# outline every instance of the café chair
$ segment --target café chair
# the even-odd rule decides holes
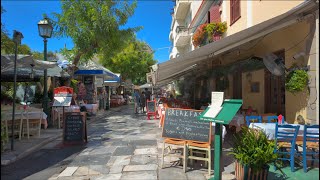
[[[167,156],[176,157],[182,159],[183,171],[186,172],[186,166],[187,146],[187,142],[184,140],[177,139],[171,138],[165,138],[163,141],[161,165],[161,169],[165,168],[164,167],[164,157]],[[181,153],[178,152],[182,149],[183,152]],[[176,147],[174,150],[173,147]],[[167,144],[167,148],[166,146]],[[167,153],[166,151],[167,149]]]
[[[312,161],[311,164],[312,167],[314,163],[314,161],[318,161],[319,163],[319,125],[304,125],[304,130],[303,137],[302,141],[298,141],[295,143],[299,146],[302,146],[303,152],[302,150],[302,154],[303,166],[304,172],[307,172],[307,161]],[[311,159],[310,157],[311,155]]]
[[[245,117],[246,121],[246,124],[249,128],[250,123],[253,122],[254,123],[255,122],[262,123],[262,117],[260,116],[247,116]]]
[[[282,161],[290,161],[291,172],[292,171],[293,173],[295,171],[294,162],[294,158],[297,153],[296,148],[296,141],[297,135],[299,131],[300,126],[296,126],[287,124],[280,124],[276,123],[276,127],[275,136],[276,146],[274,152],[278,155],[278,159]],[[288,155],[291,157],[286,157]],[[276,166],[273,167],[276,169]]]
[[[205,161],[205,166],[209,167],[208,168],[208,173],[209,177],[211,174],[211,150],[213,150],[213,148],[210,143],[204,143],[192,141],[187,141],[187,149],[188,149],[186,157],[187,161],[186,159],[187,163],[190,158],[191,162],[191,165],[193,165],[193,160],[198,160]]]
[[[278,116],[267,116],[267,122],[270,123],[278,123]],[[285,119],[283,116],[282,119],[281,124],[284,124],[285,120]]]
[[[262,117],[262,121],[263,123],[268,122],[268,116],[276,116],[276,113],[263,113],[265,114],[260,114],[258,115]]]

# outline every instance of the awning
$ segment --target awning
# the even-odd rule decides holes
[[[314,1],[305,1],[294,8],[283,14],[246,29],[226,37],[220,40],[206,45],[188,53],[182,55],[178,57],[167,61],[158,65],[156,72],[156,84],[161,84],[172,81],[183,75],[193,67],[194,65],[210,58],[214,58],[228,51],[239,47],[240,46],[262,37],[266,35],[275,31],[291,25],[304,19],[306,15],[307,15],[318,9],[318,4]]]
[[[104,77],[106,78],[104,79],[111,79],[118,78],[118,76],[114,73],[112,72],[108,69],[99,64],[94,62],[95,61],[89,60],[86,64],[82,65],[79,66],[79,70],[78,70],[73,74],[76,75],[100,75]]]
[[[153,87],[151,83],[148,83],[144,84],[138,87],[141,89],[150,88],[152,88]]]

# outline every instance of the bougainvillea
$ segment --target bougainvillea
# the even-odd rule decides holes
[[[207,31],[205,29],[207,25],[208,24],[203,24],[199,26],[193,36],[193,44],[195,47],[199,47],[203,42],[203,41],[206,37],[207,35]]]

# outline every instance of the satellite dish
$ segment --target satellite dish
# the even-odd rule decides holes
[[[286,69],[283,62],[283,59],[278,57],[277,55],[270,53],[271,54],[266,54],[263,58],[263,62],[267,69],[274,75],[278,76],[282,76],[285,72]]]

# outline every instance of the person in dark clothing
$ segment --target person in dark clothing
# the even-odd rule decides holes
[[[146,103],[146,99],[145,92],[142,92],[140,99],[140,107],[142,111],[142,113],[145,113],[145,110],[144,110]]]
[[[146,100],[149,100],[150,102],[151,96],[151,92],[147,90],[149,89],[147,88],[145,88],[145,94]]]

